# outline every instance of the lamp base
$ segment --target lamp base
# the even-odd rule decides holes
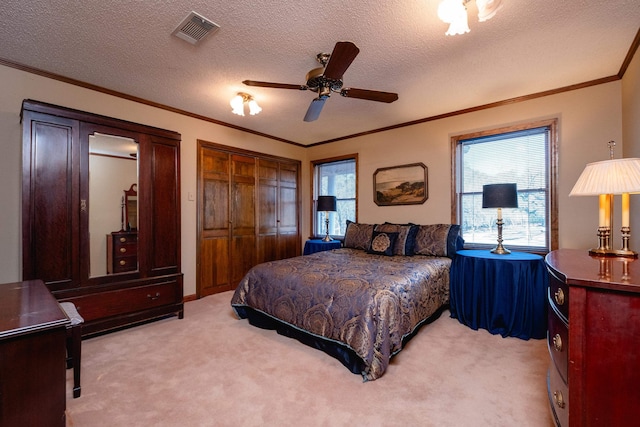
[[[599,248],[595,249],[589,249],[589,255],[596,256],[620,257],[638,258],[638,253],[634,251],[622,249],[614,250],[616,249],[604,249]]]
[[[329,221],[328,212],[325,212],[325,219],[326,235],[322,240],[322,241],[327,242],[334,240],[333,239],[329,234]]]
[[[501,254],[510,254],[511,252],[510,250],[506,248],[500,243],[500,244],[490,251],[491,253],[503,255]]]
[[[622,249],[610,249],[610,231],[609,227],[599,227],[598,229],[599,247],[594,249],[589,249],[589,255],[596,256],[621,257],[632,258],[638,258],[638,253],[629,249],[630,227],[621,227],[622,241]]]
[[[495,248],[490,251],[492,253],[501,255],[505,254],[509,254],[512,252],[511,251],[505,248],[502,243],[503,241],[502,237],[502,233],[503,221],[501,217],[499,217],[496,222],[498,231],[498,244]]]

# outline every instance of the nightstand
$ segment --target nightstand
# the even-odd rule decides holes
[[[335,249],[341,248],[341,242],[338,240],[334,240],[327,242],[320,239],[311,239],[306,241],[304,249],[303,255],[308,255],[313,253]]]
[[[451,317],[456,318],[462,323],[474,329],[483,328],[491,333],[527,339],[532,338],[541,339],[546,337],[547,327],[547,312],[546,295],[549,281],[543,257],[533,254],[518,252],[502,255],[494,254],[487,250],[459,250],[452,263],[450,281],[450,305]]]

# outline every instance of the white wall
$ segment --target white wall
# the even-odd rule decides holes
[[[623,129],[624,151],[624,157],[631,158],[640,158],[640,53],[636,52],[634,57],[622,80],[622,107],[623,113],[622,117]],[[640,194],[630,196],[630,225],[631,231],[630,248],[636,252],[640,252]]]
[[[618,81],[588,88],[443,119],[311,148],[309,159],[315,160],[359,151],[358,221],[372,223],[387,221],[424,223],[451,222],[451,136],[549,118],[559,118],[559,182],[558,191],[559,213],[559,247],[589,248],[597,245],[597,198],[585,197],[567,197],[587,162],[607,159],[609,155],[607,142],[611,140],[622,142],[621,105],[621,83]],[[377,168],[406,164],[422,161],[428,167],[429,181],[429,199],[422,205],[379,207],[373,201],[373,174]],[[619,148],[616,156],[621,158],[622,152]]]
[[[20,119],[21,104],[24,99],[32,99],[179,132],[182,136],[181,149],[181,256],[185,295],[195,295],[196,269],[196,202],[189,200],[188,194],[196,195],[197,139],[304,161],[306,157],[306,149],[222,126],[71,85],[0,65],[0,144],[2,155],[0,159],[0,198],[2,205],[0,216],[0,283],[19,281],[22,277],[21,218],[21,149],[22,139]],[[303,168],[303,177],[308,183],[308,168]]]
[[[21,231],[20,227],[21,181],[21,129],[19,114],[22,100],[28,98],[176,131],[182,134],[181,158],[182,269],[185,275],[185,295],[195,294],[196,263],[196,205],[187,196],[196,192],[197,139],[302,160],[303,206],[301,234],[304,238],[310,234],[309,193],[309,160],[324,158],[355,152],[359,153],[359,220],[365,222],[383,221],[429,223],[450,221],[451,152],[450,136],[553,117],[559,118],[559,222],[561,247],[588,248],[596,245],[597,213],[597,199],[589,197],[568,197],[569,192],[586,164],[608,158],[607,142],[612,139],[620,142],[616,154],[621,158],[623,151],[623,117],[622,82],[618,81],[597,86],[439,120],[314,147],[307,149],[280,142],[59,82],[0,65],[0,145],[2,149],[0,160],[0,198],[2,205],[0,220],[0,283],[21,280]],[[419,162],[429,167],[429,198],[425,204],[396,207],[379,207],[373,203],[373,174],[377,168]],[[636,73],[634,78],[625,78],[625,157],[640,150],[638,111],[640,107],[638,91],[638,58],[626,74]],[[633,222],[637,231],[637,200]]]

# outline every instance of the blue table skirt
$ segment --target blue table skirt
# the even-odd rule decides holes
[[[450,306],[451,316],[473,329],[483,328],[494,334],[517,337],[523,339],[533,338],[537,339],[546,338],[547,322],[547,310],[546,297],[548,285],[548,278],[545,262],[541,256],[527,253],[513,253],[505,255],[499,255],[483,250],[464,250],[458,251],[452,265],[450,281]]]
[[[317,252],[340,248],[342,243],[338,240],[334,240],[327,242],[320,239],[312,239],[307,241],[306,241],[303,254],[308,255]]]

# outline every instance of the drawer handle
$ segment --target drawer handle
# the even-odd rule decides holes
[[[122,253],[126,253],[127,251],[127,249],[123,247],[118,250]]]
[[[565,401],[564,401],[562,393],[559,391],[555,391],[553,395],[554,396],[554,400],[557,406],[562,409],[565,407]]]
[[[563,346],[562,340],[560,335],[556,333],[552,340],[553,341],[553,345],[556,351],[561,352],[562,352]]]
[[[150,294],[147,295],[147,299],[148,298],[153,301],[153,300],[157,300],[160,296],[160,294],[161,293],[157,292],[156,291],[155,296],[153,296]]]
[[[122,266],[126,265],[126,261],[125,260],[121,260],[120,259],[119,264]]]
[[[120,237],[120,239],[119,239],[121,243],[123,243],[127,241],[128,240],[124,237]]]
[[[555,301],[558,305],[563,305],[565,300],[565,298],[563,290],[559,288],[555,293],[554,295]]]

